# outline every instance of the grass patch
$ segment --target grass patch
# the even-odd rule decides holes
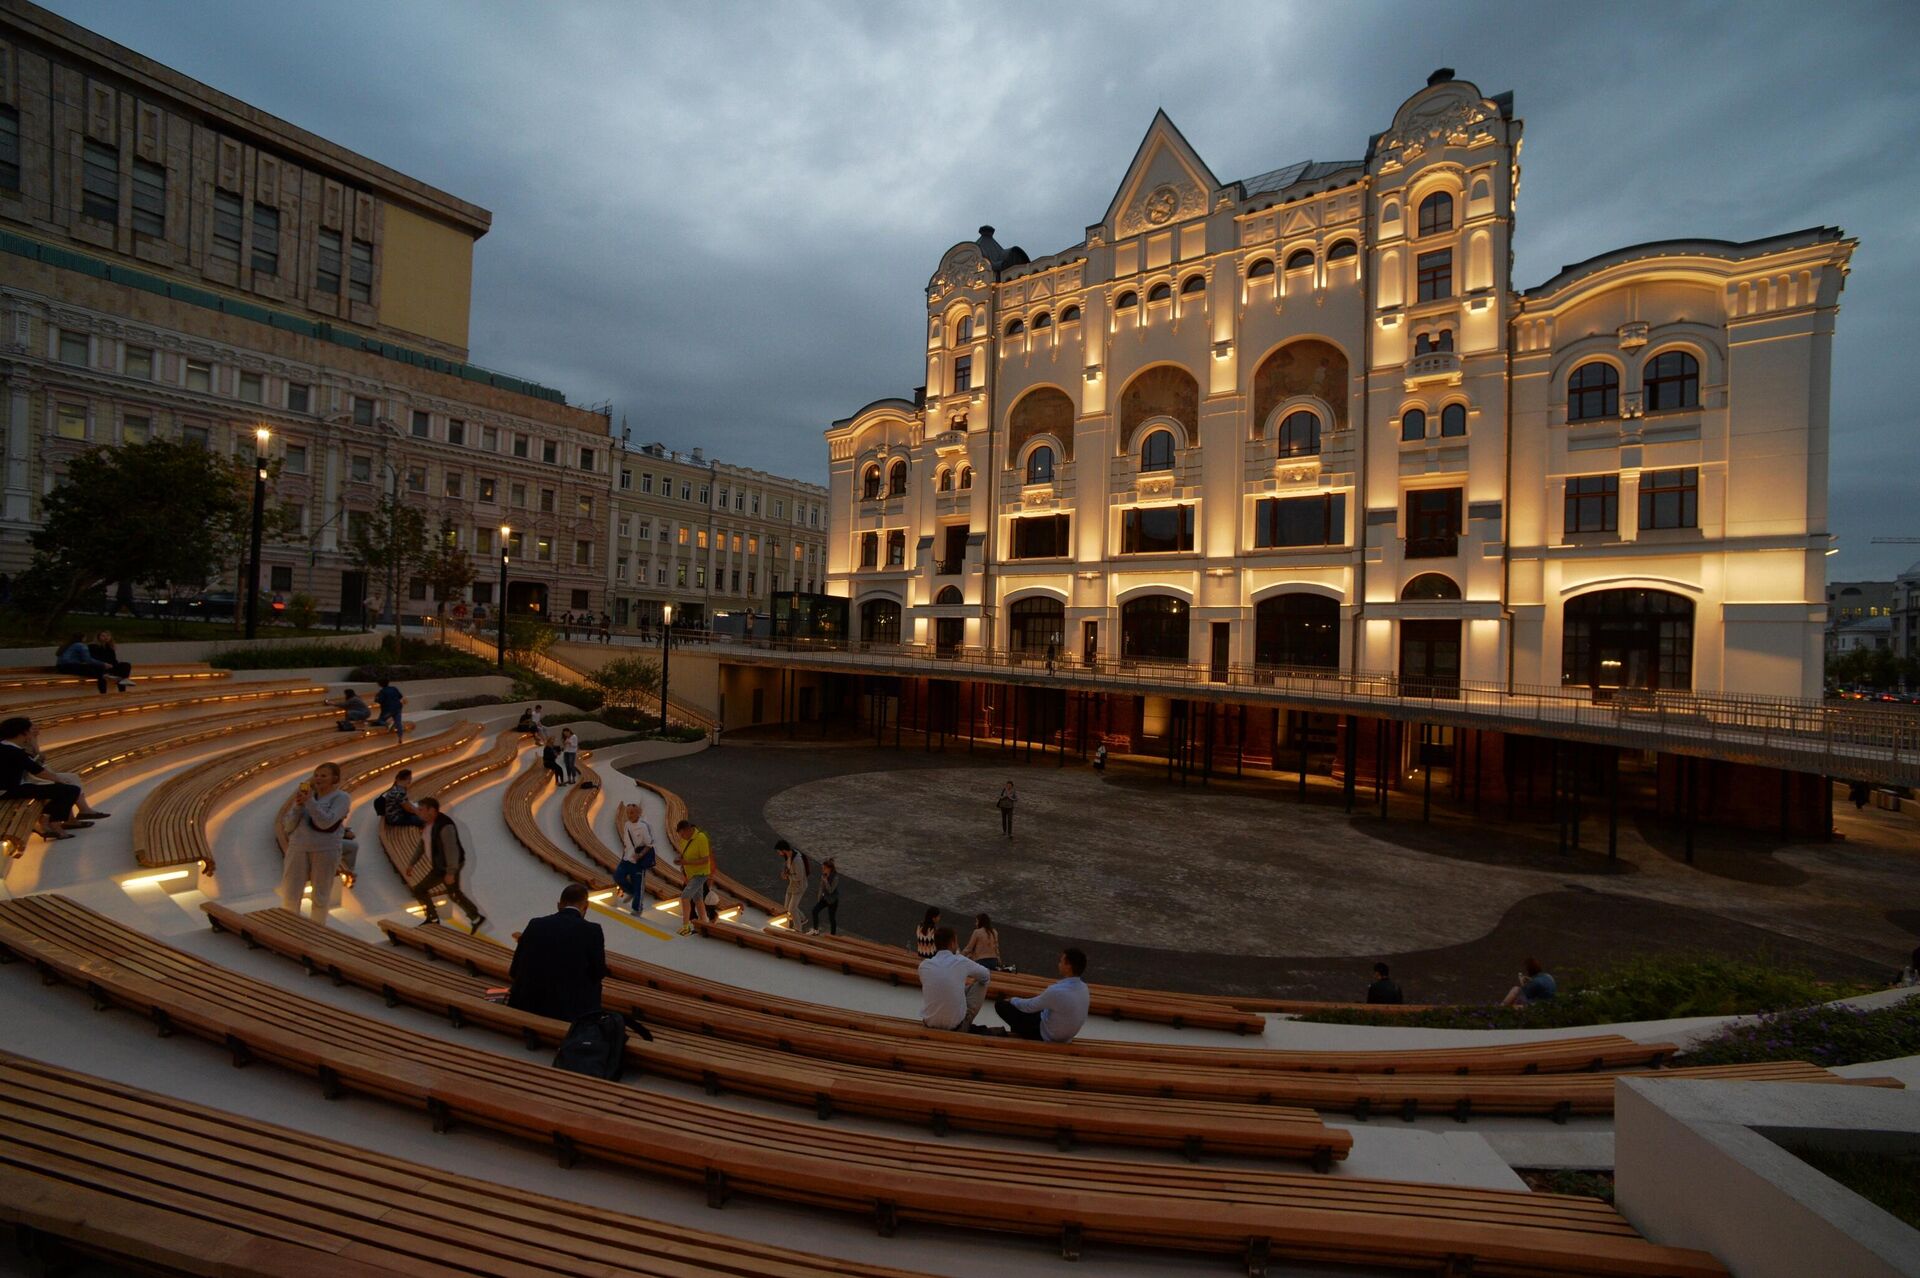
[[[216,651],[207,660],[215,668],[242,670],[349,667],[348,680],[367,683],[382,677],[397,681],[463,677],[492,672],[493,666],[474,655],[433,642],[406,638],[396,646],[389,635],[376,648],[334,641],[267,646],[243,646]]]
[[[1590,970],[1573,969],[1560,975],[1560,992],[1556,999],[1520,1010],[1491,1005],[1446,1006],[1413,1013],[1383,1013],[1367,1009],[1331,1010],[1303,1015],[1299,1019],[1313,1022],[1460,1029],[1562,1028],[1687,1017],[1763,1013],[1803,1007],[1862,992],[1866,987],[1821,982],[1806,972],[1765,954],[1746,958],[1705,955],[1641,956],[1618,960]]]
[[[1920,1229],[1920,1157],[1896,1154],[1789,1147],[1796,1157],[1916,1229]]]
[[[1920,996],[1913,996],[1894,1006],[1868,1010],[1845,1007],[1807,1007],[1764,1016],[1755,1021],[1726,1027],[1689,1051],[1676,1064],[1713,1065],[1786,1060],[1806,1060],[1825,1067],[1891,1059],[1920,1054]]]
[[[1557,1169],[1518,1169],[1517,1173],[1532,1191],[1596,1198],[1611,1204],[1614,1200],[1615,1186],[1613,1173]]]

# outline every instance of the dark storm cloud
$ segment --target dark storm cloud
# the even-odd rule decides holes
[[[1871,535],[1920,535],[1914,426],[1903,387],[1913,325],[1899,318],[1920,291],[1920,176],[1910,138],[1920,111],[1920,6],[1890,5],[1310,5],[412,3],[360,0],[329,4],[56,0],[61,13],[235,95],[494,211],[496,228],[478,245],[472,346],[475,361],[561,386],[575,402],[611,401],[636,435],[816,480],[825,474],[822,427],[873,398],[908,392],[921,379],[922,288],[945,249],[985,221],[1036,256],[1072,244],[1101,214],[1155,108],[1163,105],[1223,181],[1304,159],[1354,158],[1435,65],[1450,65],[1489,93],[1512,89],[1527,127],[1514,282],[1525,288],[1567,263],[1622,244],[1683,234],[1739,239],[1831,223],[1862,239],[1840,317],[1833,383],[1832,525],[1843,541],[1834,576],[1890,575],[1920,555],[1920,547],[1868,547]]]

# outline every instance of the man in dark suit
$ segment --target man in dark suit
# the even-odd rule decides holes
[[[601,1010],[601,983],[608,973],[602,927],[584,918],[588,907],[588,889],[584,884],[571,883],[563,890],[556,913],[531,920],[523,931],[511,964],[509,1005],[520,1010],[569,1022]]]

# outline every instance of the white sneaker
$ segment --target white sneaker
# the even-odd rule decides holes
[[[118,686],[119,690],[124,691],[137,681],[130,678],[118,681]]]

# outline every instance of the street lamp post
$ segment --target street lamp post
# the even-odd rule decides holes
[[[661,721],[660,730],[664,735],[668,722],[668,679],[671,643],[671,623],[673,606],[670,602],[663,605],[663,624],[661,630],[662,652],[661,675]]]
[[[500,527],[500,568],[499,597],[496,602],[498,643],[497,650],[497,668],[504,670],[507,639],[507,602],[510,526],[503,523]]]
[[[248,587],[246,600],[245,639],[252,640],[257,636],[257,621],[261,548],[270,434],[269,429],[263,426],[255,430],[257,447],[254,488],[252,498]]]

